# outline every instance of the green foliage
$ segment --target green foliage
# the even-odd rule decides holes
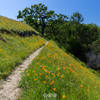
[[[24,10],[20,11],[19,12],[17,18],[20,19],[21,18],[22,19],[28,24],[34,27],[35,25],[35,28],[39,30],[40,26],[41,27],[41,31],[42,35],[44,35],[44,31],[46,24],[47,21],[51,18],[54,13],[54,11],[50,11],[52,10],[48,11],[46,6],[45,5],[40,3],[41,4],[35,5],[33,5],[29,8],[25,8]]]
[[[81,60],[87,63],[86,54],[90,49],[90,47],[93,42],[93,41],[97,40],[100,29],[99,31],[98,27],[94,24],[83,24],[84,19],[82,15],[78,12],[73,13],[73,15],[69,17],[66,16],[68,15],[58,14],[57,14],[53,11],[48,11],[47,6],[44,6],[46,5],[39,3],[41,4],[33,5],[29,8],[25,8],[24,10],[20,11],[17,17],[18,18],[22,18],[26,23],[30,25],[36,29],[40,32],[41,32],[43,36],[47,39],[51,39],[57,42],[61,48],[65,48],[65,49],[73,54]],[[34,26],[35,24],[35,28]]]
[[[84,19],[82,15],[78,12],[77,12],[73,13],[73,15],[71,17],[70,21],[74,24],[79,24],[84,21]]]
[[[45,30],[47,34],[44,36],[50,39],[52,39],[57,42],[58,42],[59,46],[61,47],[63,46],[66,50],[67,51],[71,52],[73,54],[81,60],[85,62],[87,62],[86,53],[90,50],[90,46],[98,37],[99,32],[98,31],[98,27],[94,24],[86,24],[88,25],[82,24],[83,19],[82,15],[78,13],[74,13],[71,17],[70,19],[67,17],[62,17],[65,16],[60,14],[61,17],[60,18],[56,16],[54,19],[48,22],[48,26]],[[73,17],[73,21],[72,19]]]
[[[100,53],[100,39],[99,39],[95,41],[94,41],[91,46],[91,49],[96,55]]]

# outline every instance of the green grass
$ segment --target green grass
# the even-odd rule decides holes
[[[16,21],[11,19],[5,18],[7,17],[0,16],[0,32],[12,33],[16,34],[15,33],[19,35],[24,36],[34,33],[38,33],[36,30],[26,24],[24,24],[21,22]]]
[[[25,72],[23,75],[23,77],[19,85],[22,89],[22,93],[20,98],[18,99],[21,100],[44,100],[43,94],[45,93],[48,94],[52,93],[52,94],[56,93],[58,97],[54,98],[51,94],[52,98],[49,97],[47,100],[100,100],[100,78],[85,67],[71,56],[60,49],[57,46],[54,42],[49,42],[49,43],[42,51],[39,56],[35,58],[33,62]]]
[[[34,36],[28,37],[26,37],[24,38],[17,35],[5,34],[1,34],[1,37],[5,40],[4,42],[1,38],[0,43],[0,79],[7,77],[15,67],[19,64],[28,56],[43,45],[45,44],[45,40],[38,36],[32,35]]]

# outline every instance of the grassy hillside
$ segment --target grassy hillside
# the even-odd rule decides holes
[[[31,27],[27,25],[22,23],[23,22],[19,22],[11,19],[5,18],[7,17],[0,16],[0,32],[4,33],[3,32],[11,33],[15,33],[21,35],[21,36],[30,35],[34,33],[38,33],[36,30]]]
[[[34,35],[31,34],[36,33],[38,32],[36,31],[31,27],[27,25],[22,23],[23,22],[20,22],[6,18],[7,17],[0,16],[0,79],[4,78],[9,75],[14,68],[23,61],[23,60],[37,49],[41,47],[41,46],[45,44],[45,40],[38,36]],[[26,36],[29,35],[33,35],[29,37],[23,37],[21,36]]]
[[[22,62],[24,58],[26,58],[29,54],[34,52],[35,50],[39,48],[43,45],[45,44],[45,40],[39,37],[40,36],[34,36],[36,35],[29,37],[25,37],[25,38],[15,35],[2,34],[1,36],[2,36],[5,41],[0,40],[0,79],[5,77],[9,74],[11,73],[12,69],[14,69],[16,65],[17,65]]]
[[[85,67],[82,66],[81,63],[76,60],[71,56],[66,53],[57,47],[57,45],[53,42],[49,42],[49,44],[43,49],[41,53],[34,61],[30,66],[29,64],[29,69],[26,70],[20,83],[20,87],[21,87],[23,91],[21,96],[20,99],[21,100],[44,100],[43,94],[46,93],[45,96],[47,96],[49,98],[45,100],[100,100],[100,78],[98,77]],[[54,94],[55,92],[57,96],[57,99]],[[46,95],[49,94],[52,93],[51,95]]]

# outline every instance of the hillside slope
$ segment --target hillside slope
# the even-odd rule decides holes
[[[21,63],[24,59],[32,53],[43,45],[45,44],[45,40],[39,36],[34,35],[32,34],[37,33],[33,28],[27,25],[20,22],[9,19],[5,17],[0,16],[0,81],[3,78],[7,77],[17,65]],[[33,35],[29,37],[24,37],[22,36],[26,36],[29,35]]]
[[[3,39],[4,38],[6,42],[5,42],[1,40],[0,41],[0,79],[5,77],[8,76],[15,67],[23,61],[23,59],[24,59],[32,53],[43,45],[45,44],[45,40],[38,36],[34,36],[36,35],[29,37],[25,37],[25,38],[18,36],[14,35],[2,34]]]
[[[30,35],[34,33],[34,34],[38,33],[36,30],[26,24],[24,24],[21,22],[10,19],[6,18],[7,17],[0,16],[0,32],[5,33],[3,32],[11,33],[15,33],[22,36]]]
[[[49,42],[49,44],[43,49],[41,53],[33,62],[25,72],[21,82],[20,81],[20,86],[22,89],[23,90],[20,100],[44,100],[44,95],[46,99],[47,100],[100,100],[100,78],[98,77],[85,67],[81,65],[81,63],[76,60],[68,54],[63,51],[59,48],[57,46],[54,42]],[[45,96],[44,94],[45,92]]]

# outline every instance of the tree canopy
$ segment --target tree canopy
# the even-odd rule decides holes
[[[25,22],[33,27],[37,30],[46,38],[51,39],[57,42],[60,47],[65,49],[65,50],[70,52],[83,61],[87,62],[85,54],[89,51],[91,47],[90,46],[98,37],[98,32],[99,34],[98,27],[94,24],[83,24],[84,18],[79,12],[75,12],[70,16],[69,17],[66,15],[59,13],[61,14],[56,14],[54,11],[50,10],[48,10],[48,7],[43,4],[39,3],[41,4],[33,5],[27,9],[27,7],[23,10],[18,12],[18,14],[17,18],[20,19],[24,20]]]
[[[22,19],[28,24],[32,26],[35,26],[36,29],[40,28],[38,27],[41,26],[41,32],[43,36],[44,34],[44,30],[46,25],[49,19],[50,20],[51,19],[54,13],[54,11],[50,10],[49,12],[47,8],[43,3],[42,5],[41,3],[37,5],[33,5],[29,8],[25,8],[25,9],[21,11],[19,10],[17,18],[20,19],[21,18]]]

